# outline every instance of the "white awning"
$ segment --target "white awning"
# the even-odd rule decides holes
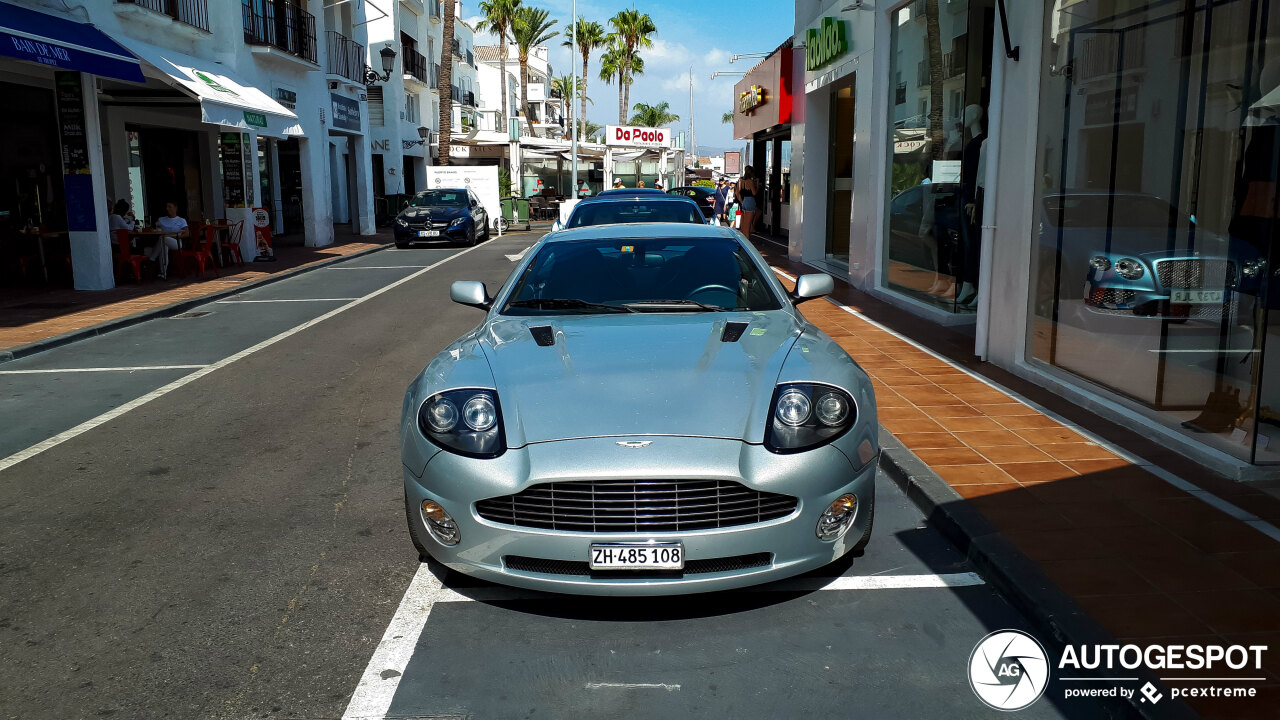
[[[162,79],[199,101],[203,122],[227,128],[236,128],[278,138],[304,135],[296,115],[258,89],[240,82],[227,68],[213,61],[200,59],[127,38],[124,46],[163,75]]]

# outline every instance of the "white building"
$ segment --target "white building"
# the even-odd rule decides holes
[[[374,194],[381,198],[411,194],[425,188],[426,170],[438,150],[440,96],[439,81],[443,48],[443,0],[397,0],[386,16],[369,22],[368,65],[378,71],[381,67],[380,52],[387,46],[397,52],[391,77],[370,87],[371,142],[373,151]],[[472,119],[469,109],[474,107],[476,77],[473,43],[474,30],[464,22],[462,2],[455,2],[454,40],[451,57],[455,133]],[[397,208],[386,207],[379,210],[393,214]]]
[[[111,243],[107,228],[109,201],[128,199],[139,217],[163,215],[166,202],[175,202],[184,218],[246,220],[241,245],[246,260],[256,256],[251,209],[268,209],[273,231],[318,247],[333,243],[336,221],[363,235],[374,232],[362,94],[357,65],[363,66],[363,8],[357,2],[323,10],[321,0],[270,3],[248,0],[229,13],[221,3],[211,13],[203,0],[108,2],[77,5],[22,0],[4,13],[6,29],[25,34],[27,55],[0,59],[0,85],[23,109],[7,122],[6,149],[0,167],[0,207],[7,217],[68,230],[71,269],[77,289],[100,289],[114,286]]]
[[[532,47],[528,60],[528,97],[532,118],[522,118],[519,55],[517,46],[509,43],[506,63],[508,103],[505,118],[521,117],[521,137],[563,137],[565,133],[564,119],[565,115],[561,94],[551,89],[551,79],[555,77],[547,46]],[[498,112],[501,107],[500,46],[478,46],[477,50],[480,124],[482,130],[506,133],[507,129],[497,125]]]

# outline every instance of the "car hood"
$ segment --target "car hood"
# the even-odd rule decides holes
[[[450,220],[467,215],[467,209],[456,207],[435,207],[426,206],[422,207],[407,207],[399,214],[403,220],[417,222],[429,220],[436,222]]]
[[[518,317],[496,317],[476,336],[491,366],[510,445],[583,437],[654,435],[676,435],[741,439],[761,443],[773,387],[782,365],[801,330],[793,317],[785,311],[750,313],[651,314]],[[721,336],[727,321],[751,323],[737,342],[723,342]],[[555,344],[540,347],[529,329],[535,326],[550,326]]]

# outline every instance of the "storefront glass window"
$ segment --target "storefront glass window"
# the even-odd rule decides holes
[[[1034,248],[1028,355],[1115,393],[1152,418],[1240,458],[1261,463],[1280,461],[1280,386],[1266,367],[1276,364],[1280,345],[1269,324],[1269,295],[1275,279],[1280,149],[1280,14],[1264,1],[1179,2],[1099,0],[1057,10],[1062,3],[1048,2],[1042,76]]]
[[[884,276],[890,288],[955,313],[973,312],[977,303],[983,196],[985,141],[994,18],[994,0],[917,0],[891,13],[893,98],[890,107],[890,166]]]

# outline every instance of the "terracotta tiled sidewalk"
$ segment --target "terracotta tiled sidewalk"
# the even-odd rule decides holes
[[[1109,632],[1124,642],[1269,644],[1267,681],[1257,685],[1261,701],[1193,700],[1193,707],[1207,717],[1275,717],[1280,690],[1280,542],[1124,459],[1067,426],[914,345],[827,301],[814,301],[801,306],[805,315],[842,345],[873,378],[881,424],[948,483]],[[1245,489],[1227,500],[1274,518],[1274,498]]]
[[[194,299],[336,257],[341,257],[384,245],[392,241],[389,230],[374,236],[340,236],[335,244],[321,248],[297,247],[277,247],[277,262],[248,264],[219,269],[220,275],[172,277],[168,280],[150,280],[140,283],[125,283],[107,291],[78,291],[68,288],[8,288],[0,290],[0,351],[186,300]]]

